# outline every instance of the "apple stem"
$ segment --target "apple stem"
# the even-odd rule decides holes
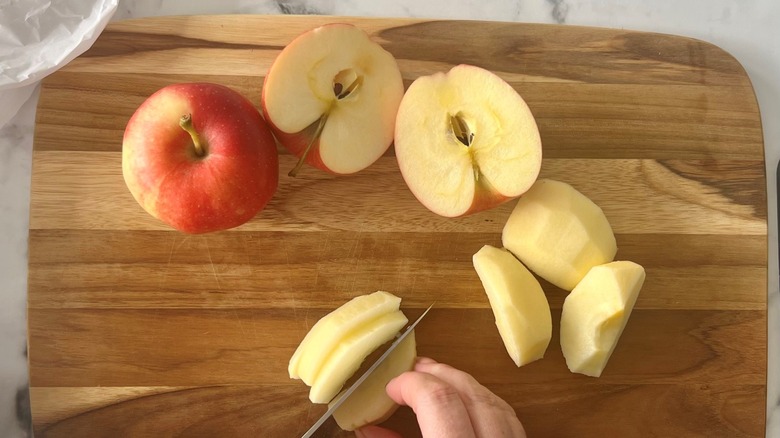
[[[303,152],[296,165],[287,175],[291,177],[296,177],[297,174],[303,166],[307,157],[310,152],[313,145],[319,138],[321,134],[328,116],[327,112],[320,119],[317,127],[314,133],[306,147]]]
[[[186,114],[181,117],[179,121],[180,127],[190,134],[192,139],[195,150],[195,155],[202,158],[205,154],[205,142],[194,128],[192,121],[192,114]]]

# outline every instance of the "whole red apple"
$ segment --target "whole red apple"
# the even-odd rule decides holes
[[[274,194],[278,184],[278,157],[274,139],[258,110],[242,95],[222,85],[206,83],[185,83],[166,86],[153,94],[138,108],[129,121],[124,134],[122,161],[124,179],[132,195],[149,214],[186,233],[203,233],[236,227],[248,221],[264,208]]]

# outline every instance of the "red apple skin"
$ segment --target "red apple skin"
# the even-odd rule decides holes
[[[467,210],[461,214],[457,215],[442,215],[450,218],[463,217],[493,208],[518,197],[508,197],[495,190],[493,186],[482,177],[475,182],[474,196],[472,202]],[[422,205],[431,210],[425,199],[419,198],[413,190],[412,194]],[[403,170],[401,172],[403,178]]]
[[[508,197],[496,191],[491,187],[486,187],[483,189],[477,189],[475,192],[474,199],[469,209],[463,214],[460,217],[491,209],[503,203],[516,198]]]
[[[288,133],[276,127],[268,116],[268,111],[265,105],[265,101],[261,97],[261,107],[267,124],[273,133],[278,142],[294,155],[300,159],[312,139],[319,121],[316,122],[302,131],[295,133]],[[322,170],[331,174],[337,175],[337,173],[328,168],[321,159],[319,148],[320,139],[315,138],[310,150],[304,161],[312,167]]]
[[[248,221],[264,208],[275,192],[278,184],[278,158],[275,143],[271,133],[257,109],[242,95],[222,85],[205,83],[171,84],[150,96],[136,111],[128,122],[123,139],[123,176],[132,195],[147,212],[178,230],[187,233],[203,233],[236,227]],[[207,145],[204,156],[197,156],[190,134],[179,126],[180,117],[191,113],[193,127]]]

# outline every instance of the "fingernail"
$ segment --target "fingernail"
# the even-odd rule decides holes
[[[417,363],[422,364],[430,364],[437,363],[436,361],[430,358],[426,357],[418,357],[416,360]]]

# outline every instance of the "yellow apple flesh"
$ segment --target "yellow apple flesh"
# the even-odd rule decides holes
[[[600,376],[613,352],[629,318],[645,278],[645,272],[642,266],[628,261],[617,261],[592,268],[566,298],[562,309],[560,338],[562,351],[570,371],[596,377]]]
[[[505,250],[486,245],[473,256],[473,264],[482,282],[495,317],[498,330],[509,355],[518,367],[542,358],[552,337],[552,325],[550,308],[545,295],[538,281],[512,254]]]
[[[423,205],[435,213],[447,217],[456,217],[490,208],[522,194],[530,188],[539,174],[542,157],[541,141],[535,120],[527,104],[511,86],[492,72],[475,66],[459,65],[446,72],[418,78],[409,87],[400,104],[395,127],[395,152],[402,175],[412,193]]]
[[[532,188],[519,199],[503,230],[502,239],[503,245],[522,261],[531,270],[549,282],[565,290],[572,290],[592,267],[612,261],[617,251],[616,241],[610,225],[602,210],[584,195],[566,183],[547,179],[543,179],[536,182]]]
[[[401,299],[387,292],[378,291],[371,294],[356,297],[341,306],[323,317],[312,327],[294,353],[289,363],[288,371],[291,378],[301,379],[308,385],[313,385],[321,367],[329,356],[337,347],[343,338],[368,326],[383,316],[398,311]]]
[[[351,431],[367,425],[380,423],[388,418],[394,413],[398,406],[387,394],[385,389],[390,380],[405,372],[413,369],[417,354],[415,336],[414,331],[406,337],[333,414],[334,419],[343,430]],[[330,405],[338,400],[339,394]]]
[[[336,396],[346,382],[358,369],[365,358],[383,344],[393,339],[408,321],[401,311],[396,311],[385,315],[353,330],[350,334],[342,338],[335,349],[330,353],[322,364],[316,378],[311,386],[309,397],[313,403],[328,403]]]
[[[265,79],[262,95],[262,106],[265,117],[279,142],[303,160],[315,167],[337,174],[350,174],[366,168],[380,157],[392,143],[396,115],[404,90],[401,74],[394,57],[371,39],[364,31],[350,24],[330,24],[306,32],[291,42],[276,58]]]

